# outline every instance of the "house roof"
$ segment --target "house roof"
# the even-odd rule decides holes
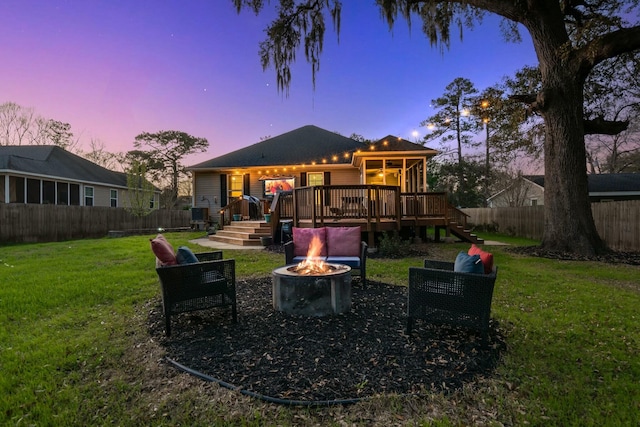
[[[387,135],[387,136],[377,141],[373,144],[378,151],[437,151],[430,148],[424,146],[401,138],[393,135]]]
[[[594,195],[616,193],[640,193],[640,174],[636,173],[622,173],[618,174],[588,174],[588,190],[590,195]],[[544,175],[530,175],[523,177],[534,183],[544,187]]]
[[[50,177],[56,179],[64,179],[76,181],[122,187],[127,187],[127,178],[126,174],[107,169],[57,146],[45,145],[26,145],[22,146],[0,146],[0,172],[16,172],[33,175]]]
[[[314,161],[320,163],[323,159],[332,164],[350,164],[352,155],[345,156],[345,152],[349,154],[367,148],[366,144],[354,140],[312,125],[307,125],[275,137],[267,139],[249,146],[186,168],[190,170],[198,169],[267,166],[297,164],[310,163]],[[336,156],[334,161],[332,156]]]
[[[350,164],[352,160],[352,154],[360,151],[370,153],[370,145],[365,143],[354,140],[312,125],[307,125],[283,134],[189,167],[188,170],[244,167],[259,167],[304,164],[310,164],[315,161],[319,164],[324,160],[329,164]],[[426,147],[407,141],[392,135],[388,136],[371,144],[376,147],[374,152],[405,151],[434,151]]]

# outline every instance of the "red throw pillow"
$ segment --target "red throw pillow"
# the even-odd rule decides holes
[[[159,234],[156,238],[150,240],[151,244],[151,248],[153,252],[159,261],[162,266],[175,265],[177,264],[175,253],[171,244],[167,241],[163,235]]]
[[[483,263],[485,275],[491,273],[493,266],[493,256],[491,253],[484,251],[474,244],[473,243],[468,252],[469,255],[479,255]]]
[[[360,257],[361,235],[361,231],[360,227],[326,227],[326,232],[327,252],[329,257],[343,256],[354,257]]]
[[[292,231],[294,244],[294,256],[307,256],[309,246],[314,236],[317,236],[322,244],[321,252],[319,256],[325,257],[327,256],[326,235],[325,227],[317,228],[303,228],[293,227]]]

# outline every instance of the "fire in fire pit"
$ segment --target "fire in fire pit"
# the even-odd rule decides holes
[[[319,256],[323,244],[316,237],[311,242],[306,260],[297,265],[279,268],[273,271],[273,303],[274,309],[292,314],[298,314],[312,316],[323,316],[331,314],[348,312],[351,307],[351,268],[345,265],[325,263]]]
[[[318,236],[313,236],[305,260],[301,262],[297,265],[288,269],[301,275],[320,275],[329,273],[335,268],[331,265],[326,263],[320,256],[322,248],[322,244]]]

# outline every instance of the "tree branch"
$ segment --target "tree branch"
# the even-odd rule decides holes
[[[585,135],[593,134],[616,135],[624,131],[628,128],[629,121],[612,121],[606,120],[601,117],[594,119],[590,120],[584,119],[584,131]]]
[[[578,68],[580,76],[584,79],[595,66],[606,59],[612,58],[623,53],[629,52],[640,49],[640,26],[622,29],[607,34],[592,41],[574,52],[574,57],[580,63]]]

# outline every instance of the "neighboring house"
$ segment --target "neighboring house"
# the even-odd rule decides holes
[[[127,191],[128,193],[127,177],[125,173],[112,171],[96,164],[56,146],[30,146],[0,146],[0,203],[52,204],[61,205],[120,207],[128,207]],[[156,190],[149,202],[151,208],[157,208],[159,200],[159,194]]]
[[[434,150],[390,135],[372,144],[363,143],[314,126],[309,125],[189,167],[193,177],[193,206],[211,210],[213,220],[217,220],[219,210],[234,200],[249,196],[268,201],[279,191],[308,186],[326,185],[353,185],[370,184],[396,186],[403,192],[427,192],[427,160],[438,153]]]
[[[623,173],[619,174],[588,174],[588,186],[590,202],[599,202],[633,200],[640,200],[640,174],[632,173]],[[512,185],[487,199],[489,207],[526,206],[544,205],[544,175],[531,175],[517,178]]]

